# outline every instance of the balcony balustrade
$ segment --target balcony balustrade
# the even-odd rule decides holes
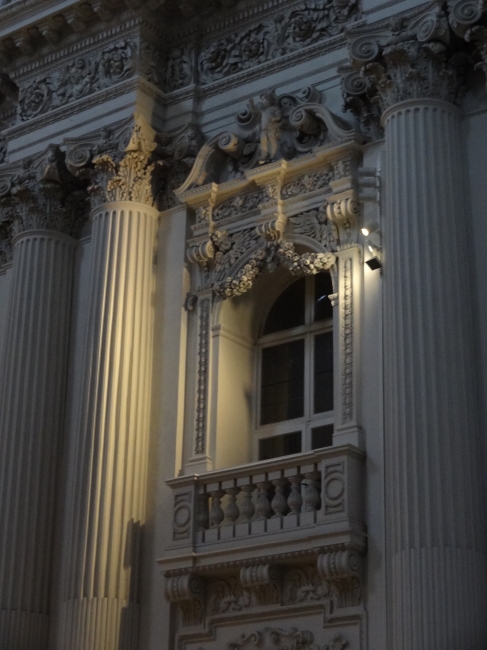
[[[327,547],[342,548],[365,548],[365,529],[363,513],[363,475],[364,453],[357,448],[346,445],[206,473],[175,478],[167,481],[174,493],[173,528],[173,539],[162,563],[165,570],[191,568],[209,569],[215,562],[243,561],[278,555],[317,554]]]

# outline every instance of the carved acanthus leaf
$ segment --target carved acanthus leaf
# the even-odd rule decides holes
[[[75,237],[79,236],[87,215],[87,197],[85,184],[70,173],[65,166],[64,155],[57,146],[51,146],[37,159],[25,161],[21,170],[8,179],[2,178],[0,192],[1,212],[0,221],[9,225],[9,232],[14,236],[22,232],[35,229],[54,230]]]
[[[210,583],[208,590],[208,614],[212,615],[237,612],[250,608],[252,603],[250,594],[244,589],[240,581],[234,577],[230,577],[225,579],[216,580]]]
[[[363,125],[363,130],[368,136],[380,135],[378,119],[383,111],[403,100],[431,98],[456,103],[461,97],[464,89],[463,82],[467,58],[458,44],[454,44],[446,15],[441,5],[437,4],[425,10],[415,10],[407,19],[402,17],[391,19],[388,27],[379,31],[374,31],[370,28],[351,30],[349,36],[350,55],[353,67],[346,66],[341,69],[345,106],[354,112]]]

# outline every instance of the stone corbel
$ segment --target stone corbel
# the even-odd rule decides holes
[[[352,246],[357,243],[358,229],[358,220],[361,210],[359,201],[353,195],[346,198],[338,198],[332,197],[328,199],[328,204],[326,210],[328,219],[337,225],[339,237],[339,248],[342,249]]]
[[[182,620],[182,626],[199,626],[204,624],[205,612],[205,585],[202,578],[193,574],[184,574],[166,578],[165,591],[166,600],[170,602],[178,605]]]
[[[253,605],[268,605],[280,603],[281,595],[281,572],[279,566],[267,565],[255,565],[241,568],[240,573],[240,581],[244,590],[249,592]]]
[[[362,596],[362,566],[363,562],[362,557],[354,550],[348,549],[345,550],[332,551],[318,555],[317,566],[318,573],[321,579],[330,582],[335,590],[339,607],[354,606],[360,604]]]

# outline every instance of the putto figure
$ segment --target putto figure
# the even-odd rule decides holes
[[[281,132],[281,126],[283,115],[281,110],[278,105],[278,99],[274,90],[266,91],[260,95],[261,102],[256,106],[253,100],[249,100],[249,105],[250,111],[260,119],[260,155],[259,164],[264,164],[275,159],[277,154]]]

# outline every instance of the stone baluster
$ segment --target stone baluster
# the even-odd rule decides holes
[[[320,503],[320,496],[318,488],[320,476],[320,472],[310,472],[304,474],[305,481],[304,500],[304,512],[312,512],[318,510]]]
[[[214,528],[219,527],[224,519],[225,514],[221,506],[221,500],[225,493],[221,490],[215,490],[210,492],[212,503],[210,513],[210,527]]]
[[[287,501],[288,506],[290,510],[288,516],[300,514],[303,502],[301,491],[301,486],[302,476],[300,475],[289,476],[289,481],[291,484],[291,491]]]
[[[133,649],[137,646],[139,607],[138,591],[138,532],[145,516],[149,426],[153,317],[153,262],[158,213],[153,200],[152,184],[155,170],[151,155],[155,147],[155,133],[140,117],[133,122],[131,138],[124,152],[96,156],[93,160],[91,230],[91,263],[80,387],[73,404],[66,455],[65,489],[59,598],[52,648],[60,650],[108,650]]]
[[[254,484],[245,484],[241,486],[241,490],[243,495],[242,500],[240,506],[240,523],[249,523],[253,519],[255,512],[255,508],[254,504],[252,500],[252,495],[255,488]]]
[[[448,647],[484,648],[487,638],[486,611],[487,597],[483,489],[479,459],[479,415],[476,400],[476,359],[472,326],[474,320],[472,288],[469,265],[470,250],[467,242],[468,218],[463,183],[461,116],[456,104],[462,79],[454,46],[445,45],[443,29],[445,21],[439,4],[402,34],[386,35],[379,41],[351,43],[352,54],[364,68],[369,97],[374,93],[381,108],[385,137],[383,244],[384,322],[384,377],[386,529],[386,554],[388,569],[389,638],[386,646],[394,650],[438,650]]]
[[[58,473],[63,440],[72,283],[77,235],[85,212],[86,198],[75,179],[65,170],[62,153],[55,146],[51,148],[15,180],[10,196],[4,198],[0,220],[9,219],[14,230],[12,281],[0,385],[0,646],[4,650],[47,650],[53,562],[53,537]]]
[[[267,481],[263,481],[261,482],[257,482],[256,485],[258,489],[258,495],[255,506],[256,520],[263,520],[268,519],[272,511],[271,505],[268,494],[269,490],[271,484]]]
[[[238,506],[236,502],[237,496],[239,492],[239,488],[235,487],[228,487],[230,488],[225,488],[225,492],[228,496],[228,502],[224,512],[225,514],[225,521],[226,525],[233,525],[240,516],[240,512]]]
[[[208,493],[204,492],[197,495],[197,505],[196,522],[198,531],[203,531],[208,529],[209,525],[209,508],[208,501],[209,497]]]
[[[281,478],[271,481],[275,487],[275,494],[272,500],[271,505],[274,512],[273,518],[279,518],[284,516],[288,508],[287,500],[284,493],[284,490],[288,482],[286,479]]]

